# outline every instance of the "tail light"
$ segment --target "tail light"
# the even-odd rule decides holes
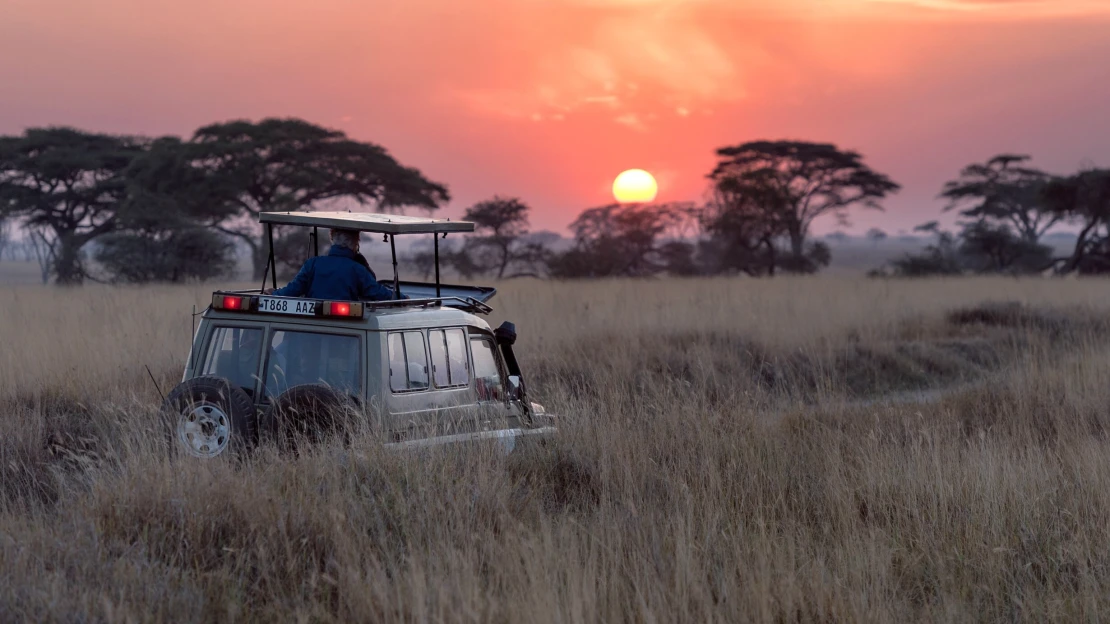
[[[363,313],[363,304],[354,302],[339,302],[332,301],[328,302],[324,302],[322,309],[325,316],[357,317],[361,317]]]
[[[248,310],[250,307],[250,298],[241,296],[213,294],[212,307],[218,309],[238,311]]]

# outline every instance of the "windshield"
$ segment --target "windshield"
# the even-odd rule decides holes
[[[293,331],[275,331],[272,335],[268,352],[265,394],[272,399],[289,388],[297,385],[315,383],[325,384],[345,394],[359,396],[361,388],[360,342],[357,336],[327,334]]]
[[[262,330],[258,328],[245,328],[217,327],[213,331],[202,370],[201,375],[212,375],[228,379],[232,384],[241,388],[253,396],[258,371],[262,340]]]

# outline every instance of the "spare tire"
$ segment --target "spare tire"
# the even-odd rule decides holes
[[[272,441],[285,450],[296,450],[302,441],[318,443],[332,436],[340,436],[349,441],[352,428],[351,418],[355,413],[356,404],[351,398],[324,384],[304,384],[290,388],[275,398],[271,406],[264,416],[262,426],[264,438]]]
[[[193,457],[208,459],[223,455],[240,455],[256,445],[258,438],[256,413],[251,398],[241,389],[232,385],[227,379],[213,376],[203,376],[184,381],[172,390],[162,406],[162,413],[171,433],[171,451],[181,449]]]

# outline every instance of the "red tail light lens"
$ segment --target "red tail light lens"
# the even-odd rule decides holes
[[[325,316],[334,316],[361,317],[363,313],[363,304],[352,302],[323,302],[322,311]]]
[[[250,297],[216,294],[214,292],[212,300],[212,307],[216,309],[243,311],[249,310],[250,306]]]

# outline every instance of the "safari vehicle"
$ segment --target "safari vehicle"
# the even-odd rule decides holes
[[[491,312],[488,302],[496,292],[494,288],[440,284],[438,239],[448,233],[474,231],[473,223],[368,213],[276,212],[260,215],[272,243],[274,224],[311,227],[312,253],[318,254],[318,228],[341,228],[381,234],[390,242],[394,266],[393,291],[409,298],[384,301],[337,301],[267,295],[260,290],[215,291],[195,334],[182,381],[169,395],[163,406],[175,446],[199,459],[246,451],[268,435],[282,443],[295,435],[313,435],[336,428],[336,413],[354,414],[381,434],[387,447],[406,448],[496,439],[511,450],[520,438],[545,438],[557,432],[552,419],[540,405],[528,401],[523,378],[513,350],[517,332],[508,321],[494,331],[480,316]],[[435,283],[400,281],[397,274],[395,235],[422,234],[435,237]],[[271,250],[267,271],[277,287],[276,268]]]

